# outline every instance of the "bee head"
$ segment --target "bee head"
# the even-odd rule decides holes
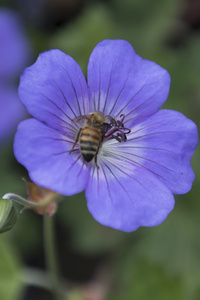
[[[90,123],[94,126],[98,126],[102,124],[104,121],[105,123],[105,117],[103,113],[101,112],[92,112],[94,113],[90,113],[89,116],[90,116],[89,119]]]

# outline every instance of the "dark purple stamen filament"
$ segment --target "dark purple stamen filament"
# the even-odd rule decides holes
[[[110,126],[111,126],[105,134],[104,138],[109,139],[114,138],[120,142],[123,141],[124,143],[127,139],[126,135],[130,133],[131,131],[131,129],[124,127],[123,121],[124,123],[125,116],[126,115],[122,114],[120,115],[121,119],[120,121],[115,118],[111,117],[113,116],[108,115],[104,116],[108,118],[110,122]],[[116,135],[113,134],[116,133]]]

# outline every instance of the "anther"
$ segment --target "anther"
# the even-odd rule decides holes
[[[130,133],[131,131],[131,129],[124,127],[125,114],[121,114],[120,116],[121,120],[117,120],[115,116],[114,119],[112,116],[108,115],[104,116],[107,117],[110,123],[110,128],[107,129],[109,130],[105,133],[104,137],[107,139],[115,138],[115,139],[120,142],[124,141],[123,142],[127,141],[127,139],[126,135]],[[115,135],[113,134],[116,133]]]

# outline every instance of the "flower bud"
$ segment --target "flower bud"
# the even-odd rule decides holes
[[[52,216],[57,210],[57,202],[60,197],[60,194],[57,193],[45,188],[39,186],[32,182],[26,182],[27,186],[28,197],[28,201],[32,203],[38,204],[38,207],[35,207],[35,211],[40,214],[47,214],[48,216]]]
[[[15,224],[17,219],[17,213],[15,208],[13,205],[12,201],[11,201],[4,199],[0,199],[0,233],[2,233],[6,231],[11,230]]]

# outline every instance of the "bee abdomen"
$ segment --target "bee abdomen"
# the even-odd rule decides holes
[[[93,158],[97,152],[99,147],[99,136],[98,132],[89,132],[88,128],[86,133],[82,132],[80,139],[80,150],[83,157],[85,161],[90,162]]]
[[[89,162],[93,159],[94,155],[95,154],[83,153],[82,154],[82,155],[85,161]]]
[[[98,144],[94,142],[90,141],[88,141],[80,140],[80,148],[83,158],[88,162],[90,162],[93,158],[96,153],[97,153],[98,148]]]

